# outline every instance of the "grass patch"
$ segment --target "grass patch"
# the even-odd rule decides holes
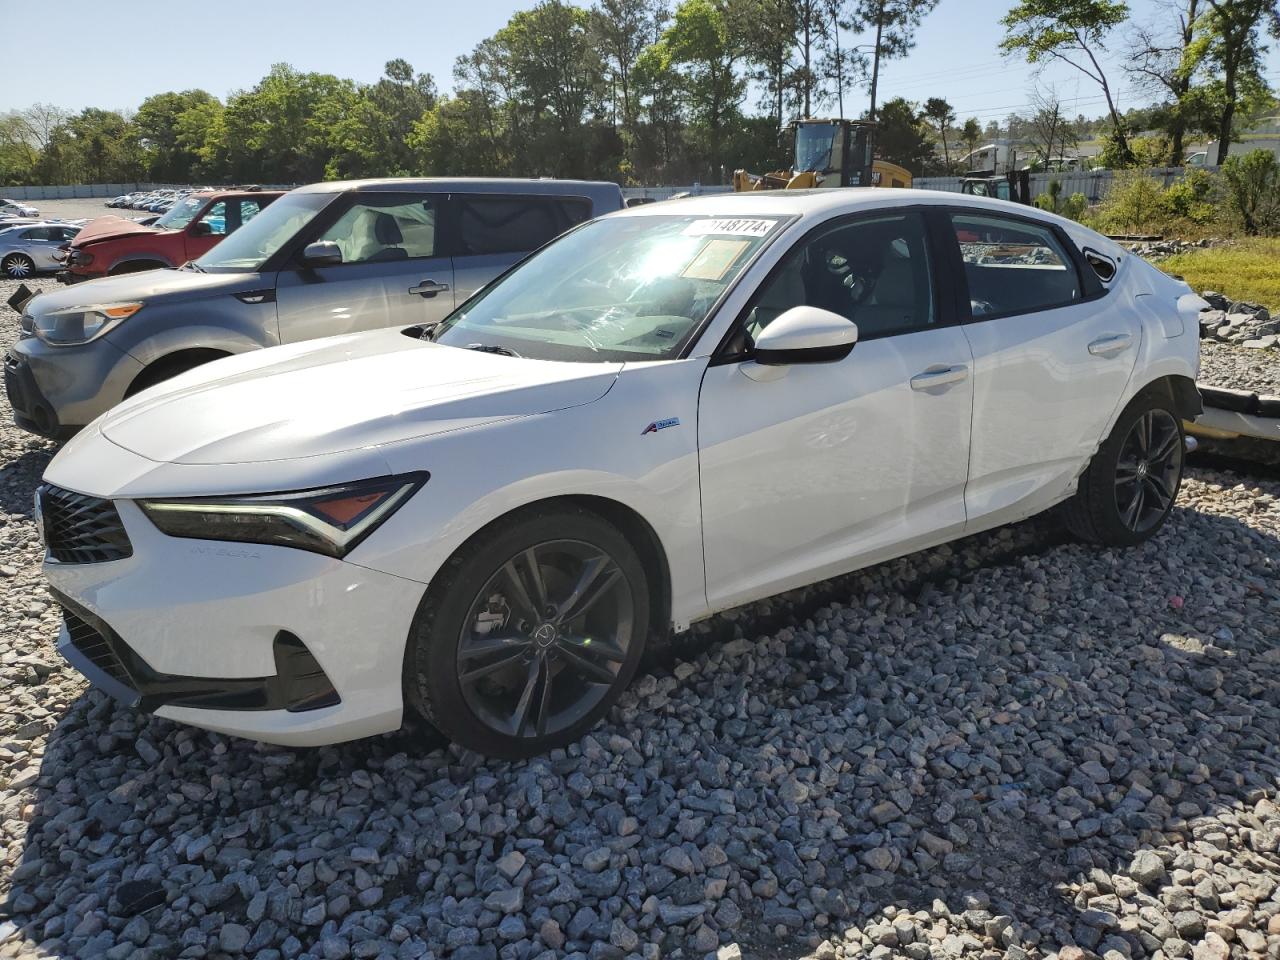
[[[1274,310],[1280,308],[1280,239],[1270,238],[1241,239],[1231,245],[1190,251],[1170,257],[1157,265],[1166,272],[1182,276],[1195,291],[1212,290],[1219,292],[1231,299],[1255,302]]]

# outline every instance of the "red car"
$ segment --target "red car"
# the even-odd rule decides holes
[[[175,267],[202,255],[281,195],[278,191],[239,190],[235,191],[211,191],[192,193],[178,200],[170,210],[149,226],[116,216],[100,217],[87,224],[70,244],[63,259],[66,269],[59,274],[59,279],[71,283],[103,276]]]

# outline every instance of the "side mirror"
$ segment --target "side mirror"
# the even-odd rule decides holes
[[[755,362],[764,366],[781,366],[793,364],[831,362],[843,359],[851,352],[857,342],[858,332],[856,324],[841,315],[816,307],[801,305],[787,310],[771,322],[760,334],[755,343]]]
[[[343,263],[343,256],[340,248],[336,242],[330,241],[318,241],[309,244],[303,249],[302,260],[303,265],[311,268],[337,265]]]
[[[199,221],[191,225],[191,235],[199,237],[211,236],[213,232],[212,227],[208,222],[203,221]]]

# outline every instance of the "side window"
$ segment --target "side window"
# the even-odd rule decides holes
[[[342,251],[344,263],[382,262],[435,256],[436,248],[436,228],[437,202],[434,197],[417,197],[406,200],[402,196],[362,196],[316,240],[335,242]]]
[[[547,197],[515,197],[472,195],[458,197],[460,252],[463,256],[533,251],[571,227],[590,218],[590,202],[582,199]]]
[[[207,224],[209,228],[209,235],[222,236],[227,233],[226,206],[226,201],[219,201],[210,207],[200,219],[202,223]]]
[[[796,305],[810,305],[837,313],[857,323],[860,341],[925,329],[937,321],[924,219],[915,211],[840,224],[800,242],[758,293],[746,319],[746,333],[752,340],[779,315]]]
[[[261,211],[261,205],[260,201],[256,199],[239,201],[240,209],[240,225],[242,226],[249,221]]]
[[[956,238],[961,250],[973,317],[979,319],[1031,312],[1069,305],[1081,299],[1080,279],[1074,263],[1051,229],[1033,223],[996,216],[958,213],[951,216]]]

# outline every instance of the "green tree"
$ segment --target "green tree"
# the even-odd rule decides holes
[[[357,106],[358,92],[354,82],[328,74],[299,72],[287,64],[275,64],[269,73],[253,89],[230,96],[222,121],[228,176],[240,182],[305,183],[323,179],[331,153],[331,133]]]
[[[737,120],[746,82],[737,69],[745,55],[745,50],[735,31],[731,29],[731,20],[725,0],[685,0],[676,10],[673,25],[662,35],[660,55],[681,76],[681,96],[695,126],[695,135],[704,178],[720,182],[720,169],[730,160],[722,153],[726,134]]]
[[[436,94],[433,78],[426,74],[416,74],[406,60],[396,59],[385,64],[385,76],[372,85],[360,88],[353,103],[339,114],[330,131],[332,154],[326,165],[326,176],[333,178],[404,175],[412,171],[416,158],[409,139],[417,123],[435,106]]]
[[[563,176],[585,173],[588,168],[586,123],[589,117],[602,112],[604,82],[603,63],[592,39],[588,12],[557,0],[544,0],[528,11],[517,12],[492,40],[516,85],[515,93],[532,122],[533,141],[527,157],[539,173]]]
[[[983,130],[977,118],[972,117],[966,120],[960,131],[960,137],[967,149],[969,155],[976,151],[978,145],[983,138]]]
[[[1119,155],[1126,164],[1131,162],[1123,120],[1119,113],[1111,85],[1099,59],[1105,53],[1108,34],[1128,19],[1128,6],[1120,0],[1021,0],[1001,21],[1007,32],[999,47],[1007,54],[1022,53],[1032,65],[1058,60],[1078,70],[1099,86],[1105,98]]]
[[[956,119],[955,111],[944,98],[936,97],[927,99],[923,107],[923,116],[933,122],[939,136],[943,149],[945,169],[948,174],[952,171],[947,135],[949,129]]]
[[[19,185],[31,182],[40,155],[35,145],[31,142],[28,129],[21,117],[14,113],[10,113],[0,116],[0,183],[7,185]]]
[[[179,142],[179,126],[182,115],[190,110],[202,108],[216,100],[204,90],[194,89],[180,92],[167,92],[151,96],[143,101],[133,119],[141,139],[146,155],[147,177],[160,182],[191,181],[194,168],[199,160],[198,154]]]
[[[1280,164],[1271,150],[1255,149],[1246,154],[1227,157],[1222,166],[1222,175],[1227,187],[1227,193],[1233,213],[1238,217],[1246,234],[1253,235],[1280,228]]]
[[[652,0],[600,0],[590,11],[591,37],[605,57],[608,80],[614,105],[613,122],[628,131],[634,130],[638,109],[634,78],[637,61],[651,40],[655,22],[661,11]]]
[[[873,120],[877,119],[877,101],[880,65],[882,61],[904,57],[915,45],[915,32],[925,16],[936,7],[938,0],[850,0],[851,5],[848,21],[852,29],[873,34],[870,80],[870,105],[867,116]]]
[[[876,154],[880,158],[902,166],[916,176],[922,176],[933,163],[934,151],[923,116],[914,104],[901,97],[896,97],[884,103],[877,121]]]
[[[1264,28],[1274,37],[1280,37],[1280,4],[1275,0],[1206,0],[1209,8],[1205,28],[1209,41],[1206,52],[1207,61],[1219,72],[1221,83],[1221,107],[1217,128],[1218,149],[1217,163],[1225,163],[1234,133],[1234,121],[1237,110],[1246,98],[1257,95],[1259,86],[1266,89],[1261,74],[1262,57],[1267,50],[1261,34]]]

